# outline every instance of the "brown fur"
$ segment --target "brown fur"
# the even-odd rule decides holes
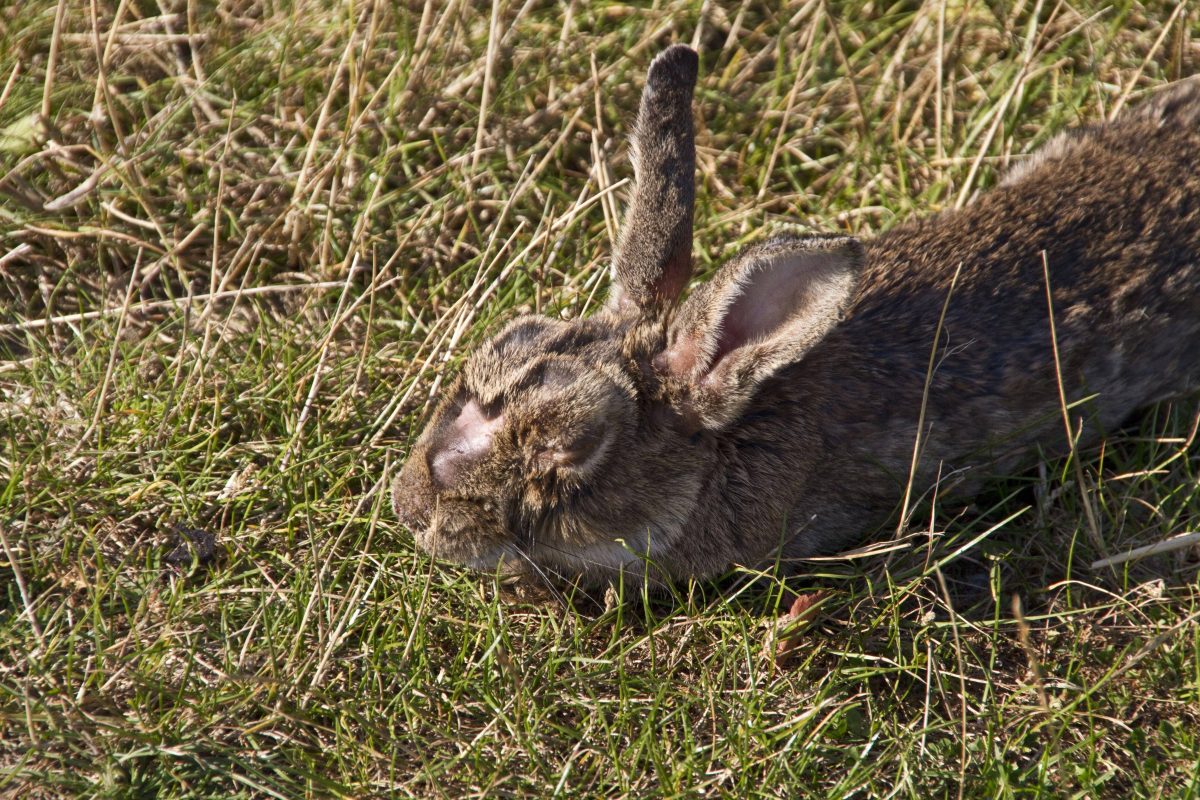
[[[595,317],[570,323],[532,317],[519,318],[475,353],[420,437],[393,486],[394,507],[424,550],[486,570],[503,563],[539,572],[598,578],[622,570],[657,580],[714,575],[735,563],[756,564],[777,555],[804,557],[852,546],[895,513],[909,476],[930,352],[948,294],[936,370],[932,373],[915,490],[922,491],[939,475],[955,475],[968,487],[990,471],[1015,467],[1035,448],[1066,450],[1043,270],[1048,269],[1064,388],[1069,402],[1091,398],[1071,414],[1085,414],[1084,443],[1098,439],[1141,406],[1200,386],[1200,123],[1200,83],[1183,84],[1115,121],[1063,134],[970,207],[905,224],[861,246],[846,237],[781,238],[749,248],[673,311],[690,269],[693,155],[690,106],[696,56],[677,45],[652,64],[637,126],[636,194],[614,261],[615,301]]]

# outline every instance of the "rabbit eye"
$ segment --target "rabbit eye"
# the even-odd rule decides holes
[[[453,406],[455,415],[459,415],[469,406],[473,407],[476,414],[484,420],[490,422],[500,417],[504,410],[505,404],[504,398],[501,394],[484,391],[480,391],[468,386],[463,386],[455,397]]]
[[[478,403],[482,415],[484,419],[490,421],[494,420],[500,416],[503,410],[503,401],[498,397],[486,402],[480,401]]]

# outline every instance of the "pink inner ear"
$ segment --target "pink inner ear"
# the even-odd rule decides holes
[[[458,482],[466,469],[482,460],[490,450],[495,433],[503,423],[503,413],[488,418],[476,400],[472,399],[463,406],[458,416],[440,436],[430,462],[430,469],[433,480],[440,491],[448,489]]]
[[[784,258],[771,261],[759,268],[742,287],[742,291],[728,308],[722,321],[716,349],[711,362],[710,372],[722,358],[735,349],[778,333],[792,316],[802,309],[812,288],[813,277],[811,270],[799,269],[796,260]]]
[[[654,367],[663,372],[668,372],[678,377],[687,377],[694,368],[698,357],[698,346],[695,338],[685,336],[680,338],[672,347],[656,356],[653,360]]]

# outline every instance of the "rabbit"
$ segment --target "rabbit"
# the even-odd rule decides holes
[[[866,242],[841,234],[781,235],[745,248],[683,299],[690,278],[695,160],[692,101],[699,57],[686,46],[674,45],[650,64],[631,143],[636,188],[613,254],[610,297],[593,316],[567,321],[527,314],[512,321],[468,357],[392,483],[392,508],[425,552],[472,568],[597,583],[623,575],[658,584],[716,577],[736,565],[760,566],[837,553],[893,526],[906,500],[953,475],[968,495],[991,473],[1021,468],[1041,451],[1069,451],[1063,397],[1082,447],[1097,441],[1140,407],[1190,391],[1200,379],[1200,82],[1182,83],[1114,121],[1062,133],[970,205],[900,225]]]

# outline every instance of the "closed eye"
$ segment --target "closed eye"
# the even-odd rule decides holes
[[[479,402],[479,406],[481,414],[485,420],[492,421],[496,419],[502,414],[504,404],[502,398],[498,397],[486,402]]]

